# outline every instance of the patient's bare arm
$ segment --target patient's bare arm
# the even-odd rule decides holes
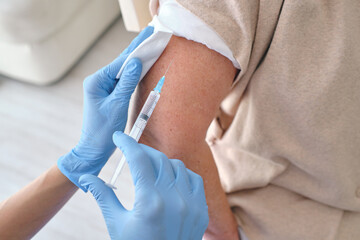
[[[169,156],[167,157],[181,159],[191,169],[202,176],[204,180],[210,219],[209,227],[205,234],[206,239],[238,239],[237,226],[220,183],[218,173],[211,152],[205,140],[206,132],[210,123],[214,117],[221,101],[229,91],[236,72],[230,60],[201,44],[178,37],[173,37],[164,52],[139,85],[139,92],[136,102],[138,113],[149,92],[153,89],[157,82],[164,73],[169,63],[174,60],[167,74],[160,100],[140,141],[146,144],[158,149]]]

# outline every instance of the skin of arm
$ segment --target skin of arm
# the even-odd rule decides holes
[[[21,190],[0,204],[0,239],[29,239],[33,236],[53,217],[74,194],[78,188],[61,173],[57,166],[54,166],[37,178],[31,183]]]
[[[158,149],[169,157],[182,160],[186,167],[203,176],[210,220],[208,228],[204,236],[205,240],[224,239],[238,239],[237,224],[232,214],[224,192],[221,186],[216,166],[210,150],[205,140],[207,130],[219,107],[222,100],[230,90],[233,81],[237,70],[227,58],[201,44],[178,37],[173,36],[166,49],[138,86],[138,92],[135,102],[135,113],[139,112],[149,93],[164,73],[169,64],[173,60],[171,67],[167,73],[166,78],[159,102],[141,138],[140,142]]]

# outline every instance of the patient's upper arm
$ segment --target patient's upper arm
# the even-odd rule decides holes
[[[149,122],[141,139],[142,142],[156,148],[165,153],[172,158],[182,158],[184,154],[193,152],[197,150],[197,146],[204,143],[206,132],[211,121],[214,117],[221,101],[229,91],[236,73],[236,70],[228,59],[216,52],[207,48],[205,45],[191,41],[178,37],[172,37],[168,45],[163,53],[147,74],[139,85],[138,93],[136,101],[136,113],[138,113],[149,93],[155,86],[158,81],[164,73],[170,62],[174,60],[169,70],[166,75],[166,79],[161,93],[161,97]]]

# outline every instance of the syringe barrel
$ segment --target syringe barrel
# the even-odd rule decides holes
[[[155,91],[151,91],[147,99],[136,120],[130,132],[129,136],[133,138],[138,142],[140,138],[155,107],[160,97],[160,96],[159,92]],[[118,165],[108,186],[115,188],[115,184],[117,179],[120,174],[123,167],[126,161],[124,160],[126,160],[124,155],[122,155],[121,159]]]
[[[152,91],[149,95],[135,122],[133,126],[129,135],[129,136],[133,137],[137,142],[140,138],[155,107],[160,97],[160,94],[156,91]]]
[[[151,91],[143,107],[140,112],[139,116],[140,118],[142,114],[146,115],[149,119],[160,97],[160,93],[156,91]]]

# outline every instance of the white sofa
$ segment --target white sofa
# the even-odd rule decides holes
[[[9,77],[23,81],[39,85],[43,85],[51,83],[62,77],[79,59],[86,51],[107,28],[120,14],[119,5],[116,0],[63,0],[59,1],[49,0],[4,0],[0,2],[0,73]]]

